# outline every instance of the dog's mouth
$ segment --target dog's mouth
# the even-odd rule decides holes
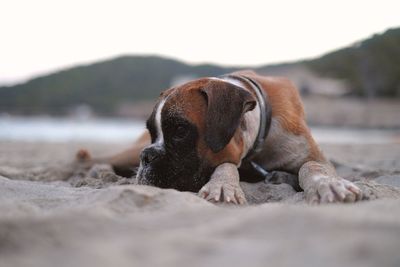
[[[208,180],[207,176],[203,172],[199,171],[195,172],[191,174],[187,172],[187,169],[183,168],[173,171],[158,171],[151,167],[139,167],[136,177],[136,183],[142,185],[148,185],[162,188],[166,188],[175,189],[179,191],[183,191],[198,192],[201,188]]]
[[[157,169],[153,167],[149,166],[140,166],[137,173],[136,178],[137,184],[154,186],[162,188],[171,188],[178,189],[179,185],[175,182],[179,179],[176,178],[180,176],[174,175],[172,178],[172,175],[167,173],[169,172],[165,170],[161,170],[157,171]]]

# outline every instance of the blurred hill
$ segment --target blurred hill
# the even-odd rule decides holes
[[[0,111],[23,114],[47,113],[54,114],[64,114],[81,105],[88,105],[100,114],[109,114],[114,112],[118,105],[128,102],[137,102],[152,99],[158,96],[160,92],[168,87],[174,79],[181,77],[190,77],[219,75],[232,70],[231,68],[225,68],[212,65],[205,65],[191,66],[175,60],[152,56],[125,56],[89,65],[76,67],[33,79],[23,84],[6,87],[0,87]]]
[[[351,93],[356,95],[372,97],[377,96],[400,97],[400,28],[387,30],[384,34],[377,34],[370,38],[357,43],[352,46],[335,51],[317,59],[304,62],[308,67],[321,76],[341,79],[347,82]]]
[[[101,115],[130,114],[129,108],[134,104],[142,110],[140,103],[153,100],[158,96],[159,92],[173,85],[198,77],[219,75],[243,68],[233,67],[226,67],[208,64],[200,65],[191,65],[167,58],[152,56],[125,56],[100,62],[94,64],[75,67],[51,74],[35,78],[25,83],[13,86],[0,87],[0,112],[5,112],[13,114],[53,114],[58,115],[71,113],[72,111],[87,108]],[[348,47],[333,52],[316,59],[284,64],[255,67],[249,67],[262,74],[287,76],[295,82],[303,94],[316,94],[340,96],[345,95],[376,97],[400,97],[400,28],[389,30],[382,34],[377,35]]]

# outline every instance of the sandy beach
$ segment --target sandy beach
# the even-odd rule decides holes
[[[80,173],[70,168],[70,163],[76,150],[84,146],[97,155],[104,155],[118,151],[128,144],[120,143],[64,143],[1,141],[0,149],[0,266],[218,266],[400,266],[400,226],[400,144],[352,145],[325,144],[321,147],[337,167],[339,174],[348,179],[357,181],[364,191],[365,200],[359,203],[310,206],[304,203],[303,193],[294,191],[289,184],[242,184],[249,202],[249,206],[239,207],[215,205],[199,198],[195,194],[132,184],[132,180],[113,175],[107,166],[100,166],[88,173]]]
[[[2,1],[0,5],[0,194],[0,267],[400,267],[400,1],[177,1],[59,1],[41,0],[37,1]],[[168,187],[197,192],[182,192]]]

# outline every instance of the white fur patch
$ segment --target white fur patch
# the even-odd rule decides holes
[[[235,85],[244,89],[246,88],[243,83],[239,80],[233,78],[227,77],[219,78],[215,77],[211,77],[208,79],[215,80],[225,82]]]
[[[224,79],[223,80],[227,82],[242,88],[244,89],[246,88],[244,84],[239,80],[232,78],[228,77],[224,77]]]
[[[260,112],[260,107],[257,100],[256,107],[252,110],[247,112],[243,115],[244,117],[244,122],[246,126],[246,130],[244,132],[243,130],[244,149],[241,158],[242,159],[246,156],[249,151],[253,146],[259,131],[260,125],[260,116],[261,110]]]
[[[157,132],[157,138],[155,143],[159,145],[163,145],[164,141],[162,129],[161,120],[161,114],[162,108],[163,108],[166,101],[166,98],[162,100],[161,101],[157,108],[155,119],[156,128]]]

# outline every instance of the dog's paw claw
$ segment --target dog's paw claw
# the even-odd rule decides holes
[[[312,187],[305,191],[306,196],[306,200],[310,203],[323,203],[346,202],[354,202],[358,201],[362,199],[362,191],[355,185],[351,182],[340,178],[326,178],[319,181]]]
[[[198,194],[202,198],[214,203],[228,203],[233,204],[242,205],[247,203],[245,196],[242,189],[241,189],[239,184],[235,185],[227,184],[221,184],[214,182],[210,182],[202,187]]]

